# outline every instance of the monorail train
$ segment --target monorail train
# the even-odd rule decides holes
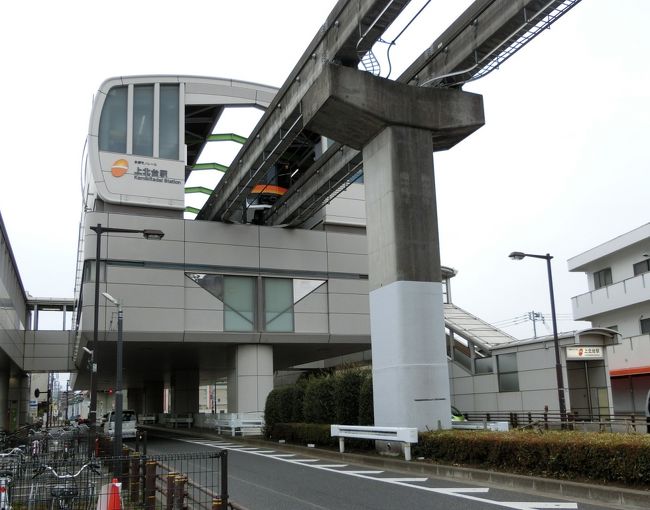
[[[262,224],[264,211],[271,208],[279,198],[287,192],[287,188],[276,185],[268,184],[259,184],[254,186],[246,200],[245,205],[246,210],[244,216],[248,222],[256,224]]]

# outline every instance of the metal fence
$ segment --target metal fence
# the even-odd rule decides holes
[[[0,453],[0,508],[23,508],[30,510],[116,510],[135,508],[146,510],[224,510],[237,507],[229,504],[227,485],[227,450],[209,452],[160,455],[148,455],[138,452],[130,452],[120,457],[105,454],[112,451],[110,441],[104,438],[97,445],[98,456],[88,456],[88,437],[81,437],[68,449],[43,450],[34,454],[26,448],[8,450]]]
[[[471,422],[488,422],[503,421],[508,422],[511,428],[520,428],[563,429],[587,431],[599,431],[635,433],[650,433],[650,420],[646,420],[645,416],[632,414],[628,415],[589,415],[569,412],[562,416],[559,412],[540,411],[536,412],[473,412],[463,413],[464,418]]]

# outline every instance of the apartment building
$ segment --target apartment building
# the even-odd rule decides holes
[[[619,343],[608,347],[609,373],[612,388],[614,409],[616,414],[641,413],[645,411],[647,394],[650,389],[650,222],[625,233],[568,260],[568,270],[575,272],[585,272],[589,291],[572,298],[573,319],[591,321],[593,326],[612,329],[620,333]]]

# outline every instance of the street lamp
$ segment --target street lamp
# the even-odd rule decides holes
[[[159,240],[164,237],[164,233],[159,230],[145,229],[142,230],[134,229],[103,227],[100,223],[99,225],[88,227],[97,234],[95,264],[95,282],[94,305],[93,342],[92,346],[93,356],[93,365],[91,369],[90,394],[89,422],[92,439],[96,438],[97,433],[96,429],[97,391],[97,382],[98,377],[92,377],[92,371],[96,371],[98,339],[98,327],[99,315],[98,311],[100,275],[101,235],[105,233],[137,233],[142,234],[145,239]],[[91,452],[93,447],[92,440],[89,447]]]
[[[119,301],[106,292],[101,293],[105,298],[116,306],[118,310],[118,318],[117,322],[118,326],[117,335],[116,358],[116,379],[115,402],[114,448],[114,456],[117,458],[122,456],[122,422],[123,400],[122,390],[123,382],[123,312],[121,304]]]
[[[558,397],[561,421],[564,423],[566,416],[566,407],[562,369],[560,357],[559,341],[557,329],[557,325],[553,285],[552,279],[551,262],[552,256],[548,253],[545,255],[531,254],[520,252],[512,252],[508,257],[514,260],[521,260],[526,257],[538,258],[546,260],[547,264],[548,281],[550,296],[553,333],[556,367],[556,373]]]

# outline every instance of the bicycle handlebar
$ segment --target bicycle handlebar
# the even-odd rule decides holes
[[[77,478],[85,469],[90,468],[96,475],[101,475],[101,472],[99,470],[100,466],[96,463],[91,462],[83,465],[76,473],[72,474],[66,473],[62,474],[58,474],[52,467],[45,465],[41,465],[32,478],[35,478],[39,476],[48,471],[52,473],[58,480]]]
[[[16,456],[17,452],[21,456],[25,454],[25,453],[22,448],[16,447],[13,448],[7,451],[4,451],[0,452],[0,457],[3,457]]]

